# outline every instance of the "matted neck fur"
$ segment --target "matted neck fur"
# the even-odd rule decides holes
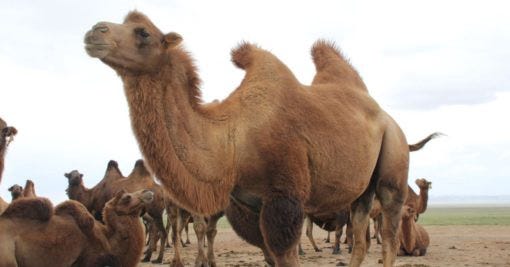
[[[155,176],[161,180],[172,199],[188,210],[201,214],[212,214],[224,209],[230,204],[229,194],[235,186],[239,195],[262,200],[260,214],[235,218],[260,217],[237,224],[261,231],[245,236],[240,228],[235,231],[248,241],[260,247],[279,266],[297,266],[298,260],[296,246],[300,235],[305,211],[311,214],[334,212],[352,205],[355,246],[350,266],[360,266],[366,252],[365,230],[374,193],[380,198],[385,220],[383,224],[383,259],[385,267],[394,264],[398,239],[396,235],[402,204],[406,197],[409,148],[404,135],[398,125],[370,96],[361,78],[333,44],[319,40],[311,50],[317,73],[311,86],[303,86],[279,59],[269,52],[251,44],[243,43],[232,51],[232,62],[247,73],[237,89],[225,101],[212,105],[201,105],[198,76],[191,57],[180,44],[182,38],[176,33],[162,34],[146,16],[138,12],[130,12],[122,24],[103,22],[96,24],[85,36],[87,54],[99,59],[117,71],[123,81],[130,112],[132,127],[143,155]],[[241,214],[247,209],[239,208],[234,211]]]

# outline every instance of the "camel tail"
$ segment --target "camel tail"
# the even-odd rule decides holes
[[[409,151],[411,152],[419,150],[422,148],[431,140],[441,136],[444,136],[445,134],[438,132],[434,132],[436,133],[431,134],[419,142],[415,144],[410,144],[409,147]]]
[[[0,217],[3,218],[17,218],[22,219],[43,221],[43,222],[47,221],[52,217],[53,211],[53,206],[49,199],[45,198],[22,198],[12,202]]]
[[[247,42],[241,42],[236,48],[232,49],[231,54],[231,59],[234,64],[241,69],[245,70],[246,69],[250,66],[253,61],[253,53],[252,53],[256,47],[256,46]]]

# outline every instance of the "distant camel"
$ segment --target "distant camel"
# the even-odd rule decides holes
[[[35,186],[32,180],[26,180],[25,187],[23,187],[17,184],[15,184],[8,189],[11,193],[12,201],[16,200],[23,197],[37,197],[36,193],[35,192]]]
[[[109,200],[114,197],[117,192],[124,190],[131,192],[143,189],[148,189],[154,192],[154,200],[144,209],[154,220],[155,225],[162,235],[161,241],[160,252],[157,259],[152,262],[157,263],[161,263],[163,259],[164,250],[167,237],[167,233],[162,220],[162,215],[168,203],[165,199],[165,194],[163,188],[155,183],[151,175],[145,166],[142,160],[137,161],[131,173],[126,177],[123,176],[116,161],[111,160],[108,164],[104,177],[97,185],[88,190],[83,184],[83,175],[76,170],[70,172],[65,174],[69,183],[67,191],[70,199],[74,199],[84,204],[88,210],[98,215],[98,211],[101,211]],[[148,249],[143,260],[144,261],[150,261],[152,250]],[[99,220],[102,216],[94,216]]]
[[[401,225],[399,231],[400,249],[398,253],[399,256],[409,255],[416,256],[424,256],[430,243],[429,236],[425,229],[415,221],[416,211],[413,207],[405,205],[403,208]]]
[[[329,216],[316,217],[312,215],[307,215],[305,219],[306,230],[306,234],[316,252],[323,251],[319,249],[315,243],[313,236],[313,224],[317,225],[322,229],[326,230],[328,233],[334,230],[335,234],[335,241],[333,247],[333,254],[341,254],[340,245],[340,241],[342,234],[344,226],[348,224],[349,218],[349,210],[347,209],[339,212],[335,214],[327,214],[330,215],[334,215],[333,217]],[[304,252],[301,247],[301,245],[299,242],[299,254],[304,256]]]
[[[418,186],[420,190],[419,195],[416,194],[412,188],[408,184],[408,195],[405,203],[408,207],[412,207],[416,216],[414,221],[418,221],[419,215],[426,211],[428,203],[428,192],[431,187],[432,183],[423,178],[415,180],[415,182]],[[382,218],[380,202],[375,198],[372,209],[370,213],[370,217],[374,220],[374,234],[373,238],[377,238],[377,243],[380,244],[380,231],[382,222]]]
[[[17,133],[17,129],[11,126],[7,126],[7,124],[4,120],[0,118],[0,184],[2,180],[2,176],[4,168],[4,158],[9,144],[13,139],[13,138]]]

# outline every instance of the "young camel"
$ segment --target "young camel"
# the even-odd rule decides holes
[[[426,232],[424,228],[415,221],[415,217],[417,216],[416,210],[412,207],[407,205],[404,205],[402,213],[402,219],[399,234],[400,248],[398,254],[400,256],[408,255],[417,256],[423,256],[425,255],[430,242],[428,233]]]
[[[89,238],[81,231],[75,220],[66,215],[62,216],[53,214],[53,208],[49,200],[42,198],[22,198],[12,203],[0,217],[0,260],[0,266],[12,267],[17,266],[54,266],[58,267],[79,266],[100,266],[94,264],[103,255],[99,255],[101,251],[108,251],[108,247],[103,245],[107,244],[95,241],[89,242]]]
[[[104,177],[97,185],[88,190],[83,184],[83,175],[76,170],[74,170],[64,175],[68,180],[68,189],[66,190],[70,199],[76,200],[84,204],[91,213],[95,214],[96,219],[102,220],[101,212],[108,201],[112,198],[121,190],[125,190],[131,192],[143,189],[148,189],[154,192],[154,200],[144,209],[154,220],[155,225],[161,234],[161,243],[160,252],[157,259],[152,262],[157,263],[161,263],[163,259],[164,250],[167,237],[167,232],[164,226],[162,216],[164,210],[169,203],[165,203],[163,188],[155,183],[151,175],[145,166],[142,160],[137,161],[131,173],[126,177],[123,176],[116,161],[111,160],[108,164]],[[149,262],[153,251],[148,249],[142,261]]]
[[[279,266],[298,266],[297,246],[305,213],[323,213],[334,212],[352,206],[354,245],[350,266],[359,266],[367,253],[365,236],[370,208],[374,194],[381,200],[384,215],[383,226],[383,261],[385,267],[394,265],[398,242],[397,233],[402,205],[406,197],[409,151],[405,136],[395,121],[371,98],[360,76],[333,45],[319,40],[311,49],[317,73],[311,86],[303,86],[282,62],[269,52],[247,43],[242,44],[232,51],[232,59],[235,65],[247,72],[238,88],[223,102],[205,107],[200,104],[199,78],[190,55],[179,45],[182,39],[177,33],[163,34],[146,16],[138,12],[131,12],[122,24],[102,22],[95,25],[84,37],[87,53],[113,68],[122,79],[130,111],[131,123],[142,153],[155,174],[178,205],[194,213],[208,215],[227,209],[227,214],[236,232],[243,238],[261,248],[267,259]]]

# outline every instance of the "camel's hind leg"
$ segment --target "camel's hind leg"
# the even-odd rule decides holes
[[[370,183],[369,188],[352,204],[351,209],[351,219],[353,235],[353,243],[352,254],[349,266],[360,266],[366,254],[368,248],[367,239],[367,229],[369,225],[369,214],[371,207],[373,198],[375,191],[375,185],[378,180],[373,178]]]
[[[300,237],[303,224],[304,212],[301,204],[298,199],[290,196],[275,196],[264,201],[260,215],[260,228],[263,236],[265,244],[275,260],[276,266],[281,267],[299,266],[297,251],[297,246]]]
[[[390,125],[384,137],[383,144],[378,162],[377,172],[379,176],[379,181],[376,190],[377,197],[381,203],[382,212],[383,216],[381,232],[382,238],[383,266],[386,267],[393,266],[395,262],[399,243],[397,233],[401,218],[401,210],[407,196],[408,181],[407,183],[409,160],[409,149],[405,138],[399,128],[395,125]]]

